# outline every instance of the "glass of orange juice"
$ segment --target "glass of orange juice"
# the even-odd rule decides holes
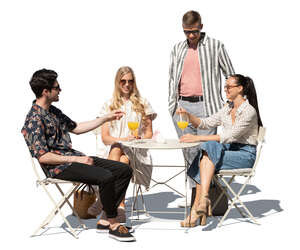
[[[177,125],[182,131],[182,136],[184,132],[184,130],[188,125],[189,124],[188,115],[186,114],[179,114],[178,117]]]
[[[132,111],[129,115],[127,120],[127,124],[129,129],[130,130],[132,135],[136,138],[138,137],[138,130],[140,123],[140,117],[136,112]]]

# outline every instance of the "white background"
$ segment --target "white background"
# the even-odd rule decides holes
[[[0,17],[1,125],[1,208],[1,243],[9,248],[16,247],[39,249],[67,248],[76,249],[109,247],[132,248],[153,248],[161,245],[166,248],[229,248],[230,243],[236,248],[281,248],[297,242],[299,217],[298,200],[298,145],[299,69],[299,12],[295,1],[187,1],[37,1],[0,1]],[[262,212],[259,222],[263,225],[257,226],[246,222],[233,224],[205,232],[199,227],[187,234],[177,230],[153,229],[137,230],[136,235],[138,242],[131,244],[121,244],[97,234],[92,230],[81,233],[79,241],[66,234],[49,235],[33,238],[28,237],[52,206],[41,190],[36,188],[27,149],[20,131],[34,96],[28,83],[33,72],[44,67],[58,71],[61,88],[60,102],[55,105],[76,121],[94,119],[103,102],[111,97],[116,70],[121,66],[128,65],[134,69],[141,94],[149,100],[159,115],[154,124],[154,130],[160,130],[166,138],[176,138],[175,132],[167,110],[169,56],[173,45],[184,39],[181,24],[182,14],[191,9],[199,11],[203,18],[204,30],[210,36],[221,40],[225,45],[237,73],[246,74],[253,78],[257,89],[262,120],[267,129],[266,143],[256,177],[252,183],[261,191],[251,196],[252,200],[278,201],[283,212],[275,213],[271,207]],[[95,154],[95,141],[93,135],[72,136],[73,147],[88,154]],[[180,228],[177,221],[169,226],[174,229]]]

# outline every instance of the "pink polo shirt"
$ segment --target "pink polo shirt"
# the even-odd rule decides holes
[[[184,60],[183,70],[182,71],[180,83],[180,96],[202,96],[203,94],[201,78],[200,67],[198,49],[188,48],[187,54]]]

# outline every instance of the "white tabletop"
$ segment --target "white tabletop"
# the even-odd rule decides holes
[[[141,140],[136,140],[124,142],[120,142],[122,145],[133,148],[150,149],[179,149],[188,148],[196,146],[200,144],[200,142],[188,143],[179,142],[178,139],[166,139],[165,142],[156,142],[155,140],[149,139],[139,139]]]

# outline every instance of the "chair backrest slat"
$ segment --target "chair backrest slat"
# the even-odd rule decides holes
[[[257,138],[258,142],[264,142],[265,132],[266,134],[266,128],[262,127],[259,127],[258,137]]]
[[[32,161],[32,166],[36,175],[36,176],[38,180],[38,181],[42,181],[42,180],[37,169],[36,163],[34,161],[35,158],[32,157],[30,153],[31,163]]]
[[[265,140],[265,138],[266,128],[264,127],[259,127],[258,137],[257,139],[258,143],[257,148],[256,158],[252,171],[252,175],[256,174],[255,173],[256,168],[260,157],[263,144]]]

